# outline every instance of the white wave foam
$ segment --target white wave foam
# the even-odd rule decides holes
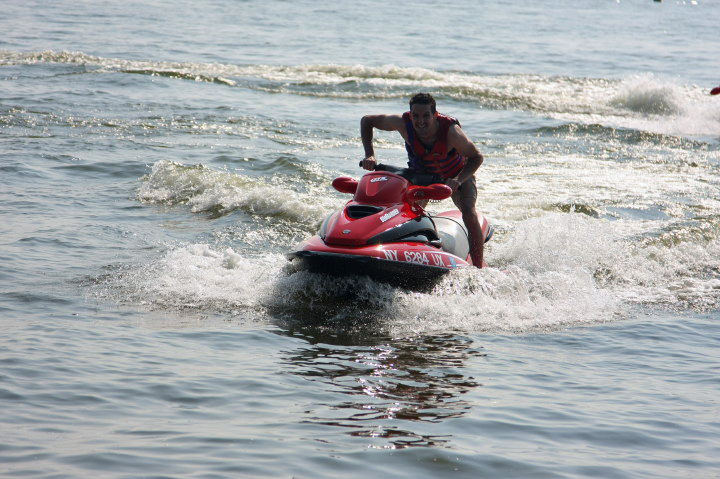
[[[702,87],[685,85],[670,79],[660,79],[651,74],[642,74],[627,78],[619,82],[611,83],[605,93],[606,98],[597,105],[606,105],[611,109],[593,108],[591,114],[586,117],[569,115],[561,111],[561,118],[602,124],[606,126],[629,128],[653,133],[677,136],[717,136],[720,131],[720,102],[708,95],[706,89]]]
[[[690,235],[681,243],[644,244],[628,237],[623,222],[593,219],[581,214],[554,214],[517,222],[505,241],[492,244],[487,253],[488,261],[495,266],[484,270],[466,269],[451,274],[430,294],[403,294],[397,297],[391,312],[391,326],[398,333],[458,330],[501,332],[539,331],[623,319],[627,307],[637,304],[669,308],[713,309],[720,306],[720,267],[717,262],[720,252],[720,234],[705,239]]]
[[[720,264],[717,260],[720,256],[720,238],[703,239],[696,236],[680,243],[661,241],[649,244],[634,244],[627,248],[621,264],[613,273],[612,287],[617,296],[628,302],[702,310],[720,308]]]
[[[687,92],[682,90],[680,86],[665,82],[660,82],[650,75],[644,75],[627,79],[620,84],[615,95],[610,101],[611,105],[639,113],[661,115],[676,115],[684,112],[684,98]]]
[[[194,244],[173,249],[160,259],[124,277],[126,283],[122,287],[129,292],[132,299],[143,304],[164,309],[191,309],[205,311],[218,311],[231,314],[254,312],[258,311],[258,292],[271,287],[277,275],[277,266],[281,259],[278,255],[247,257],[241,255],[229,248],[219,252],[204,244]]]
[[[194,212],[218,210],[222,213],[238,209],[262,216],[280,216],[304,224],[314,224],[321,220],[334,204],[328,199],[324,200],[329,203],[324,206],[322,198],[309,198],[304,194],[291,190],[283,184],[281,178],[252,178],[224,171],[218,171],[199,165],[188,166],[168,161],[159,161],[153,165],[151,173],[142,179],[143,183],[136,194],[141,201],[151,203],[188,204]]]

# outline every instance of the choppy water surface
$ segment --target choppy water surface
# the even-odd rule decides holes
[[[720,81],[714,59],[717,43],[714,2],[600,2],[584,6],[529,2],[468,3],[439,11],[425,4],[322,6],[309,2],[218,2],[11,3],[0,18],[0,312],[0,475],[11,477],[609,477],[716,477],[719,469],[718,368],[720,285],[720,98],[708,94]],[[287,271],[285,254],[346,199],[329,187],[336,175],[360,176],[359,118],[369,112],[402,112],[410,94],[433,91],[442,111],[458,117],[487,160],[478,172],[479,208],[497,228],[486,252],[489,269],[453,272],[427,293],[396,289],[361,278],[339,279]],[[377,133],[376,150],[382,161],[402,165],[404,150],[396,135]]]

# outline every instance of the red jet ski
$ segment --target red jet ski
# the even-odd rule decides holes
[[[453,210],[431,216],[418,203],[424,200],[442,200],[451,196],[452,188],[437,182],[439,178],[417,173],[412,170],[385,165],[377,165],[376,170],[366,174],[358,181],[349,177],[338,177],[331,184],[340,192],[355,195],[341,210],[333,213],[325,219],[316,235],[300,243],[295,251],[287,254],[293,271],[305,270],[336,275],[366,275],[378,281],[406,287],[426,286],[451,270],[471,265],[468,236],[459,211]],[[484,217],[480,218],[485,243],[492,237],[493,229]]]

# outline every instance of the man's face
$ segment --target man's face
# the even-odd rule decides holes
[[[420,135],[432,133],[435,126],[435,117],[431,110],[431,105],[425,104],[414,104],[411,109],[411,120],[414,128]]]

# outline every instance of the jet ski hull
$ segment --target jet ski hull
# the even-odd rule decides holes
[[[337,276],[368,276],[374,280],[400,286],[409,286],[416,287],[430,283],[440,278],[450,271],[459,267],[468,266],[467,262],[437,248],[421,243],[395,243],[380,245],[338,248],[325,245],[320,237],[316,236],[301,244],[297,250],[287,255],[294,270],[307,270],[311,272],[329,274]]]

